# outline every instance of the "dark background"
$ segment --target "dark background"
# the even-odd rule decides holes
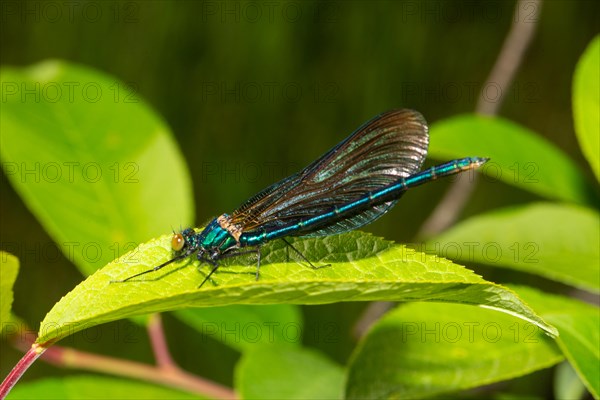
[[[480,91],[495,61],[514,17],[515,1],[362,1],[258,1],[254,2],[180,1],[77,1],[68,6],[62,1],[1,1],[0,55],[2,65],[23,66],[49,58],[63,59],[99,69],[125,81],[167,121],[181,147],[193,177],[197,225],[230,210],[267,185],[305,166],[372,116],[391,108],[404,107],[420,110],[430,123],[474,110]],[[537,18],[538,28],[521,66],[501,108],[500,115],[532,129],[564,150],[589,174],[574,135],[571,106],[571,84],[575,63],[599,28],[600,2],[548,0],[538,9],[523,7],[516,17],[532,24]],[[50,239],[1,174],[0,180],[1,206],[0,234],[3,242],[19,243],[21,268],[16,287],[15,312],[34,328],[56,301],[84,279],[64,256],[46,257],[53,247]],[[165,327],[176,358],[185,368],[230,385],[236,352],[211,340],[203,338],[167,314]],[[365,304],[342,304],[304,308],[307,344],[318,347],[339,362],[345,362],[355,343],[349,331]],[[440,181],[409,193],[394,210],[364,230],[400,242],[410,242],[449,184]],[[152,362],[145,331],[126,320],[101,326],[92,339],[81,332],[61,344]],[[506,186],[481,182],[461,218],[506,205],[535,200],[534,196]],[[4,376],[21,355],[3,344],[0,374]],[[64,373],[38,362],[24,378]]]

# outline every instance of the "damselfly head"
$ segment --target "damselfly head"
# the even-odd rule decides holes
[[[171,240],[171,248],[176,252],[180,252],[191,245],[192,245],[193,239],[195,233],[193,229],[188,228],[178,233],[174,233]]]
[[[172,249],[177,252],[182,250],[185,244],[185,240],[184,236],[180,233],[175,233],[172,238],[171,245]]]

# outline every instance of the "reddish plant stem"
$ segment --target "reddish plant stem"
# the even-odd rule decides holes
[[[33,363],[46,349],[37,344],[33,344],[26,353],[19,361],[11,371],[5,379],[0,386],[0,400],[3,400],[8,394],[12,388],[27,370]]]
[[[30,365],[43,353],[41,359],[56,366],[100,372],[112,375],[127,377],[146,381],[154,384],[158,384],[218,399],[237,399],[235,392],[231,389],[182,370],[175,364],[163,366],[156,366],[94,354],[60,346],[55,346],[44,348],[37,344],[31,345],[31,339],[27,340],[27,335],[14,335],[21,338],[13,341],[14,346],[24,350],[31,346],[25,355],[12,370],[0,387],[0,400],[4,398]]]
[[[139,379],[153,383],[158,383],[175,388],[220,399],[235,399],[235,394],[231,389],[188,373],[179,368],[154,366],[131,361],[98,355],[58,346],[54,346],[47,351],[43,359],[56,365],[72,368],[82,369]]]
[[[157,364],[159,368],[167,370],[168,369],[181,370],[174,361],[169,352],[164,332],[161,315],[157,313],[151,315],[147,327],[148,334],[150,339]]]

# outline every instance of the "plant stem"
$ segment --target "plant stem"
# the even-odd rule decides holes
[[[151,314],[147,327],[148,334],[150,339],[157,364],[162,369],[168,369],[181,370],[174,361],[169,352],[164,332],[161,315],[159,313]]]
[[[37,344],[34,343],[29,349],[26,353],[19,361],[11,371],[5,379],[0,386],[0,400],[3,400],[8,394],[12,388],[17,382],[25,372],[33,363],[46,349]]]
[[[236,393],[231,389],[182,370],[169,358],[172,363],[166,363],[163,357],[163,365],[156,366],[94,354],[56,345],[48,348],[44,348],[37,344],[31,344],[31,339],[27,339],[27,335],[14,335],[21,339],[13,340],[14,346],[20,349],[26,349],[31,345],[31,347],[10,373],[0,387],[0,400],[2,400],[31,364],[43,353],[41,359],[56,366],[100,372],[112,375],[134,378],[152,383],[159,384],[218,399],[237,399]],[[162,331],[160,324],[158,329]]]
[[[58,346],[54,346],[47,351],[43,359],[60,366],[100,372],[126,377],[135,378],[153,383],[158,383],[179,389],[220,399],[235,399],[235,393],[230,389],[186,372],[178,368],[156,366],[89,353]]]
[[[513,16],[513,24],[504,42],[499,55],[483,87],[493,83],[499,86],[502,90],[502,94],[506,93],[523,58],[525,52],[533,36],[539,17],[539,12],[541,5],[541,0],[518,0]],[[460,214],[474,190],[477,177],[476,173],[472,179],[459,179],[451,186],[428,218],[421,226],[417,235],[417,240],[433,237],[446,229],[454,223]],[[379,304],[374,302],[367,307],[354,327],[354,337],[362,337],[369,327],[394,305],[391,303]],[[504,96],[494,102],[489,102],[482,93],[477,103],[475,113],[487,115],[495,115],[503,102]],[[534,8],[535,16],[531,21],[523,17],[523,11]]]
[[[489,75],[484,87],[491,83],[498,85],[501,89],[500,98],[491,101],[482,93],[478,101],[475,112],[486,115],[496,115],[513,80],[517,70],[521,64],[524,55],[533,37],[539,18],[541,6],[541,0],[519,0],[516,5],[513,17],[513,23],[494,66]]]
[[[495,63],[483,87],[493,84],[499,86],[503,95],[507,92],[522,61],[526,50],[532,38],[539,19],[539,14],[541,6],[541,0],[518,0],[513,16],[513,23]],[[429,217],[422,225],[417,235],[418,238],[429,238],[438,234],[446,229],[454,223],[463,209],[474,190],[476,181],[468,179],[459,179],[450,187]],[[483,90],[475,109],[476,113],[486,115],[496,115],[504,99],[504,95],[492,102],[487,99]],[[531,7],[535,13],[533,18],[529,18],[531,14]],[[524,11],[528,11],[527,16],[524,15]],[[473,175],[476,180],[477,175]]]

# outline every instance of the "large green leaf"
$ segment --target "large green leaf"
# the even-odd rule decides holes
[[[258,343],[263,344],[276,344],[297,346],[301,344],[303,328],[302,316],[298,306],[289,304],[258,305],[236,305],[221,307],[191,308],[174,311],[175,315],[206,337],[212,338],[240,351],[244,351],[253,347]]]
[[[344,374],[343,368],[328,359],[320,353],[303,348],[294,348],[275,346],[259,346],[244,354],[236,368],[236,389],[242,399],[300,399],[304,400],[315,399],[323,400],[328,399],[342,399]]]
[[[18,383],[7,397],[8,400],[53,399],[71,400],[92,399],[120,400],[125,399],[138,399],[142,400],[161,399],[197,399],[201,397],[180,391],[146,383],[97,375],[80,375],[57,378],[47,378],[39,381]]]
[[[600,398],[600,308],[572,299],[563,296],[547,294],[528,287],[518,286],[511,286],[548,321],[555,325],[561,334],[557,339],[558,344],[564,354],[588,389],[596,398]]]
[[[507,315],[484,309],[455,304],[423,304],[416,303],[399,307],[382,318],[370,331],[355,351],[349,367],[346,391],[346,398],[385,399],[392,398],[419,398],[443,395],[447,398],[450,393],[517,377],[554,365],[563,359],[555,344],[535,326]]]
[[[600,36],[596,36],[594,40],[588,46],[578,63],[575,73],[573,83],[573,109],[576,134],[583,153],[590,164],[597,179],[600,180]]]
[[[254,281],[255,259],[251,257],[245,265],[242,258],[225,259],[213,279],[198,289],[208,268],[204,265],[200,274],[197,270],[198,262],[192,258],[159,271],[127,282],[111,283],[160,264],[171,257],[169,235],[154,239],[95,273],[57,303],[41,324],[38,343],[53,342],[85,327],[140,314],[179,309],[188,307],[223,306],[233,304],[318,304],[345,301],[389,300],[394,301],[442,301],[478,305],[516,315],[532,322],[554,335],[555,330],[541,319],[512,292],[500,286],[486,281],[465,268],[435,256],[426,255],[359,232],[353,232],[329,237],[294,241],[294,246],[316,265],[332,264],[316,269],[294,262],[287,262],[288,248],[283,243],[273,242],[263,247],[264,254],[260,281]]]
[[[596,292],[600,291],[600,216],[596,211],[579,206],[563,204],[539,203],[477,216],[460,223],[428,243],[427,248],[437,252],[441,255],[461,262],[472,262],[516,269],[534,274]]]
[[[429,152],[430,156],[444,160],[468,156],[490,157],[492,159],[478,170],[483,172],[489,180],[499,180],[544,197],[581,203],[593,202],[593,190],[576,164],[558,148],[533,132],[515,123],[501,118],[475,115],[463,115],[434,123],[431,127],[431,136]]]
[[[0,251],[0,332],[5,328],[6,324],[11,318],[11,308],[13,301],[13,286],[18,274],[19,268],[19,262],[18,258],[4,251]]]
[[[1,139],[0,154],[4,171],[17,192],[55,241],[82,272],[89,274],[118,256],[136,247],[138,243],[168,231],[173,226],[187,225],[193,223],[193,200],[188,170],[167,126],[128,86],[114,78],[94,70],[60,61],[46,61],[27,68],[3,68],[0,72],[3,100],[0,121]]]

